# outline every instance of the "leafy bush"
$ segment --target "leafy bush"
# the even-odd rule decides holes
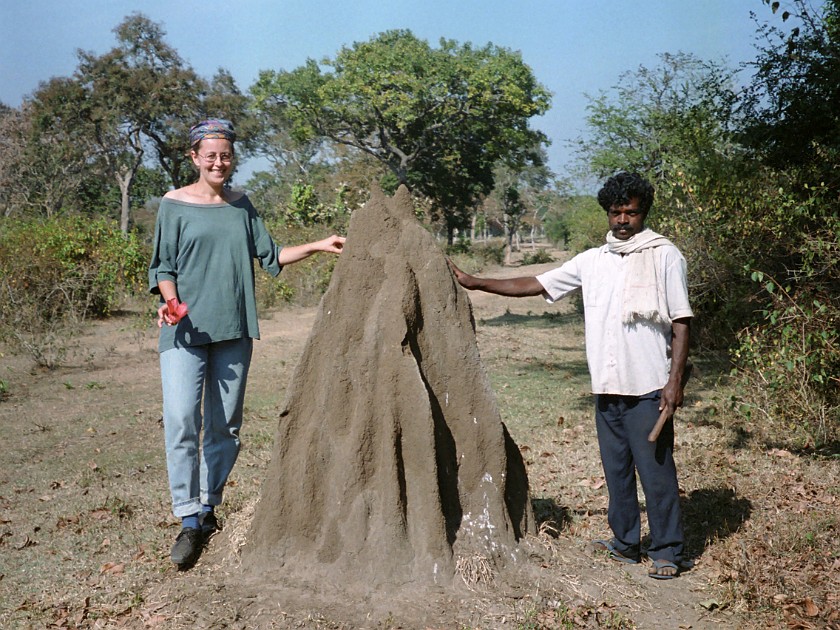
[[[42,317],[49,319],[66,315],[81,319],[108,314],[117,303],[119,289],[133,290],[142,285],[145,276],[148,254],[133,235],[123,236],[117,225],[102,219],[95,220],[73,217],[40,222],[7,220],[0,223],[0,268],[6,300],[0,308],[10,308],[28,301],[37,303]]]
[[[672,185],[662,184],[658,190],[667,201],[664,212],[656,217],[655,226],[675,237],[688,262],[690,287],[696,322],[692,336],[705,348],[729,350],[739,391],[734,409],[769,442],[818,445],[836,439],[840,426],[840,392],[836,376],[840,371],[838,344],[840,337],[840,297],[836,288],[840,265],[840,222],[831,190],[801,182],[796,168],[781,172],[734,162],[693,173],[687,169],[673,173]]]
[[[738,333],[738,345],[733,352],[738,380],[741,387],[737,408],[745,418],[762,417],[764,432],[777,442],[784,435],[784,441],[794,443],[798,446],[819,446],[837,440],[840,434],[840,306],[836,288],[818,281],[811,265],[802,265],[797,270],[796,278],[787,278],[784,285],[760,271],[753,271],[750,278],[760,286],[765,308],[761,310],[762,319]],[[835,268],[839,265],[840,244],[836,232],[816,241],[832,250],[831,259]],[[820,262],[820,272],[825,271],[825,259]],[[836,227],[840,229],[840,221],[835,220]]]
[[[549,239],[554,243],[565,247],[575,254],[603,244],[605,235],[608,229],[608,223],[604,212],[593,197],[578,197],[571,200],[571,206],[559,212],[554,212],[546,217],[546,233]]]
[[[295,304],[305,306],[316,305],[329,285],[337,257],[331,254],[317,254],[301,261],[285,267],[277,279],[258,269],[256,273],[256,293],[258,305],[261,309],[273,308],[283,304]],[[325,238],[330,232],[341,232],[341,226],[303,226],[278,220],[270,220],[265,222],[275,242],[281,245],[297,245]]]
[[[501,239],[490,240],[475,245],[468,239],[463,238],[446,247],[446,256],[452,260],[456,266],[468,273],[473,274],[481,272],[487,265],[500,265],[504,263],[505,249],[505,242]]]
[[[472,249],[472,242],[467,238],[461,237],[451,245],[447,245],[446,250],[447,257],[458,254],[469,254]]]
[[[80,217],[64,217],[43,222],[6,219],[0,223],[0,287],[4,296],[0,303],[0,337],[11,341],[31,353],[39,364],[50,366],[61,362],[67,344],[60,332],[89,318],[107,315],[114,309],[125,292],[134,292],[144,284],[149,256],[142,243],[133,235],[123,235],[116,223],[103,219],[91,219]]]
[[[499,265],[503,264],[505,256],[505,244],[503,239],[496,239],[477,244],[473,244],[470,250],[470,252],[480,266],[485,266],[491,264]]]
[[[541,248],[535,250],[532,252],[528,252],[523,255],[522,263],[523,265],[544,264],[554,262],[554,257],[546,250]]]
[[[287,284],[283,278],[284,271],[280,278],[273,278],[269,275],[258,271],[255,280],[255,287],[257,304],[260,309],[276,308],[282,304],[289,304],[293,302],[295,295],[294,290]]]
[[[284,209],[284,215],[287,221],[301,226],[328,225],[332,223],[340,211],[340,207],[329,207],[320,201],[312,185],[299,182],[292,186],[290,198],[287,205]]]

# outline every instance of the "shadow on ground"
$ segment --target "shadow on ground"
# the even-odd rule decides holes
[[[543,531],[553,538],[556,538],[563,529],[571,523],[571,513],[567,507],[558,505],[553,498],[535,498],[531,500],[538,531]]]
[[[749,518],[752,512],[752,503],[746,498],[738,497],[731,488],[715,488],[699,489],[692,492],[682,502],[683,519],[686,538],[686,558],[695,558],[702,554],[707,542],[722,540],[736,533]]]

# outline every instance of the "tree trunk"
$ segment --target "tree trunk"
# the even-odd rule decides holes
[[[126,170],[126,172],[118,173],[116,177],[120,189],[121,197],[120,224],[121,233],[128,234],[130,226],[130,189],[134,178],[135,172],[131,170]]]
[[[504,265],[510,265],[512,260],[512,253],[514,250],[514,233],[511,228],[511,223],[507,217],[504,223],[505,237],[505,254]]]
[[[144,153],[139,130],[135,129],[127,134],[127,140],[133,152],[130,162],[124,163],[115,155],[107,151],[103,152],[110,171],[114,174],[121,193],[120,218],[120,228],[123,234],[127,234],[130,228],[131,221],[130,212],[130,201],[131,187],[142,164]]]

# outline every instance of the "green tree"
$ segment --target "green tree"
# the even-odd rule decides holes
[[[547,236],[553,243],[566,247],[573,255],[590,248],[602,245],[607,228],[603,209],[598,205],[597,201],[593,196],[585,195],[560,196],[552,205],[545,218]]]
[[[307,177],[312,167],[320,162],[325,151],[325,141],[323,137],[304,136],[294,133],[293,124],[288,115],[289,110],[284,100],[266,97],[257,99],[253,114],[253,119],[257,125],[262,142],[258,148],[258,153],[267,159],[280,177],[292,182]],[[258,90],[261,95],[266,87],[262,74]],[[251,87],[253,93],[256,88]]]
[[[510,264],[512,253],[515,247],[518,251],[518,243],[515,243],[526,208],[519,190],[515,185],[510,185],[503,190],[501,195],[505,230],[506,243],[505,264]]]
[[[765,42],[758,57],[751,65],[755,71],[754,79],[745,95],[743,106],[748,115],[742,140],[767,163],[777,167],[804,166],[809,168],[824,167],[830,172],[816,174],[836,182],[834,165],[838,163],[840,148],[840,1],[826,0],[816,11],[807,0],[792,0],[780,13],[780,3],[764,0],[789,28],[785,29],[779,24],[764,23],[759,28],[759,41]]]
[[[309,226],[317,224],[329,224],[334,219],[335,209],[327,206],[319,200],[313,186],[299,181],[293,186],[290,201],[284,213],[287,219],[302,226]]]
[[[587,123],[591,135],[578,141],[578,154],[587,164],[590,172],[601,178],[609,176],[620,170],[634,171],[645,174],[656,185],[670,186],[676,172],[692,168],[703,169],[707,161],[716,161],[719,155],[734,150],[731,134],[733,125],[737,124],[734,79],[735,73],[719,63],[703,61],[692,55],[683,53],[660,55],[661,64],[653,69],[641,65],[637,70],[623,73],[611,91],[589,99]]]
[[[292,72],[264,71],[251,89],[258,109],[270,108],[290,121],[293,135],[300,140],[325,138],[369,154],[386,166],[398,182],[429,198],[434,215],[443,219],[451,242],[455,229],[468,226],[468,217],[478,200],[493,189],[493,169],[499,160],[519,165],[539,159],[532,149],[545,141],[544,135],[527,127],[529,118],[546,112],[550,96],[518,54],[491,44],[479,48],[442,39],[437,50],[405,29],[385,32],[369,41],[342,48],[333,60],[325,59],[321,64],[333,70],[325,73],[313,59]]]
[[[210,116],[223,116],[236,120],[244,153],[252,150],[257,139],[256,130],[248,114],[250,99],[239,91],[230,73],[221,68],[210,83],[199,77],[166,41],[163,27],[136,12],[114,28],[118,45],[101,56],[79,50],[79,64],[73,78],[55,78],[39,87],[21,111],[27,132],[14,134],[18,149],[12,167],[4,165],[0,176],[16,174],[25,176],[16,188],[16,203],[40,208],[41,213],[50,216],[64,207],[111,199],[110,192],[101,180],[108,179],[119,192],[120,229],[127,233],[131,222],[131,209],[138,204],[131,193],[139,172],[153,164],[167,174],[173,186],[181,186],[192,177],[188,154],[188,128],[199,119]]]
[[[494,174],[495,187],[493,193],[484,205],[486,214],[493,218],[497,217],[504,229],[506,243],[505,252],[505,264],[509,263],[513,251],[518,250],[518,241],[520,229],[530,220],[533,243],[534,231],[547,210],[551,199],[550,189],[554,181],[553,175],[544,162],[542,154],[537,164],[524,165],[515,168],[499,163]],[[537,147],[539,153],[543,150]]]
[[[81,91],[74,81],[64,78],[55,78],[40,86],[34,97],[22,105],[20,109],[8,109],[0,117],[0,201],[5,216],[35,216],[48,218],[62,213],[75,204],[76,196],[85,178],[89,177],[90,155],[87,138],[79,132],[79,121],[83,113]]]
[[[85,91],[87,102],[86,132],[96,148],[96,156],[101,162],[105,171],[115,178],[121,192],[120,226],[124,233],[129,230],[131,188],[137,173],[145,160],[147,138],[156,139],[161,165],[177,180],[177,167],[167,168],[166,156],[177,163],[177,159],[162,147],[159,138],[175,127],[172,122],[193,119],[204,84],[191,69],[185,67],[177,52],[165,42],[163,28],[138,12],[128,17],[114,29],[119,45],[101,56],[79,50],[79,66],[75,76]]]

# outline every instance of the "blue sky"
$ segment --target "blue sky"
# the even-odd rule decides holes
[[[482,45],[489,42],[520,52],[540,82],[553,92],[551,112],[532,123],[551,138],[550,166],[561,174],[572,156],[567,143],[585,133],[586,95],[595,95],[614,86],[623,72],[657,65],[659,53],[683,51],[707,60],[724,61],[734,68],[755,58],[755,24],[750,16],[753,11],[763,20],[773,18],[761,0],[517,0],[352,0],[327,2],[323,0],[247,0],[215,4],[190,0],[4,0],[0,9],[0,102],[16,107],[44,81],[54,76],[71,76],[77,65],[77,49],[102,54],[116,45],[113,29],[127,15],[139,11],[164,27],[167,42],[201,75],[209,79],[220,66],[230,70],[241,89],[246,91],[263,69],[291,70],[311,58],[333,57],[341,46],[367,40],[386,29],[406,28],[435,45],[441,37]]]

